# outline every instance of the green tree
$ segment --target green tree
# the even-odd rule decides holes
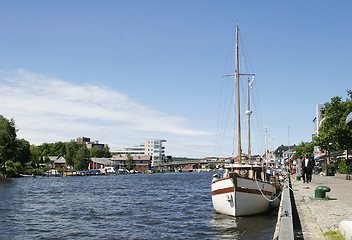
[[[352,110],[352,90],[347,90],[348,96],[347,100],[343,102],[341,97],[335,97],[331,98],[331,102],[325,103],[325,107],[323,108],[321,112],[324,119],[319,130],[319,135],[315,139],[317,144],[321,149],[328,150],[335,150],[341,152],[352,147],[352,129],[345,122],[347,116]]]
[[[5,174],[6,170],[5,169],[5,162],[14,159],[16,148],[16,139],[17,135],[16,132],[15,123],[13,119],[9,120],[0,115],[0,175],[1,173]]]
[[[50,154],[50,144],[46,143],[43,143],[40,147],[42,157],[43,156],[49,156]]]
[[[11,160],[9,160],[5,162],[6,170],[6,175],[8,175],[10,177],[19,175],[19,174],[22,170],[22,166],[20,162],[14,162]]]
[[[60,142],[57,142],[50,144],[50,156],[62,156],[64,155],[65,145],[63,142],[59,141]]]
[[[105,154],[104,149],[97,147],[92,147],[94,148],[90,148],[90,156],[92,157],[96,157],[100,158],[104,157]]]
[[[76,142],[73,140],[70,142],[66,142],[65,145],[65,149],[66,153],[64,157],[65,157],[66,161],[68,166],[74,166],[74,158],[76,153],[81,146],[82,148],[82,145],[80,145]]]
[[[312,155],[314,150],[314,147],[315,143],[313,142],[301,142],[300,144],[295,147],[293,149],[295,152],[294,156],[298,158],[305,158],[303,157],[307,154]]]
[[[95,147],[94,147],[90,149],[91,157],[95,157],[104,158],[102,157],[108,158],[112,156],[111,151],[110,153],[110,149],[106,143],[103,148]]]
[[[15,142],[16,144],[16,148],[14,160],[17,162],[20,162],[22,165],[30,161],[31,159],[30,143],[24,139],[16,139]]]
[[[127,170],[132,170],[134,169],[136,165],[134,160],[133,159],[133,158],[129,152],[127,155],[127,162],[126,160],[127,167],[126,165]]]
[[[347,159],[344,161],[340,161],[338,164],[338,172],[342,174],[351,174],[352,172],[352,159]]]
[[[103,148],[104,152],[104,156],[105,158],[109,158],[113,156],[112,155],[109,147],[106,143]]]
[[[78,170],[84,170],[88,169],[88,165],[89,165],[91,159],[90,158],[90,153],[88,148],[84,145],[80,147],[76,153],[73,160],[74,164],[74,168]]]
[[[31,145],[30,147],[30,151],[31,159],[32,163],[38,163],[40,160],[41,156],[41,152],[39,147],[34,145]]]

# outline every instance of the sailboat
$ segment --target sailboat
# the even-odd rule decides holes
[[[247,164],[242,162],[241,137],[240,105],[239,88],[239,75],[255,75],[253,74],[239,74],[238,37],[239,28],[237,23],[236,30],[236,69],[235,73],[236,79],[236,87],[237,95],[237,101],[238,141],[238,163],[234,163],[234,159],[228,164],[224,166],[225,170],[222,177],[218,174],[214,174],[211,185],[212,195],[212,201],[215,212],[236,217],[254,215],[264,213],[270,209],[270,204],[272,199],[276,198],[278,190],[278,186],[276,183],[276,178],[269,174],[265,166]],[[248,143],[248,160],[250,157],[250,116],[252,112],[249,107],[249,99],[248,102],[248,109],[246,113],[248,116]]]

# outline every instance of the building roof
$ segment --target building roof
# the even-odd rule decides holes
[[[59,164],[66,164],[66,159],[63,157],[61,156],[55,160],[54,163]]]
[[[46,156],[48,157],[50,161],[54,162],[55,161],[60,157],[57,156]]]
[[[286,146],[282,145],[278,147],[274,152],[275,155],[281,154],[286,151],[290,149],[293,149],[295,146],[296,145],[292,146]]]
[[[103,158],[91,157],[91,162],[92,160],[95,164],[96,163],[104,165],[110,165],[112,163],[111,158]]]

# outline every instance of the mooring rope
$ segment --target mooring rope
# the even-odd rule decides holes
[[[278,195],[279,196],[277,196],[273,199],[268,199],[264,194],[259,186],[259,185],[256,178],[255,178],[257,186],[263,197],[270,202],[273,202],[277,200],[281,195],[283,191],[283,188],[281,191]]]
[[[301,196],[306,197],[313,199],[318,199],[313,196],[308,196],[301,194],[297,191],[293,190],[289,185],[288,187],[292,192]]]

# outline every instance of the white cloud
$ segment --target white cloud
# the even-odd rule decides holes
[[[16,124],[19,129],[18,138],[24,138],[34,144],[40,144],[44,142],[67,141],[80,136],[85,136],[108,144],[112,149],[121,148],[127,144],[138,144],[146,138],[152,137],[157,138],[165,138],[169,143],[166,150],[167,154],[197,156],[203,156],[211,152],[209,138],[214,137],[211,132],[194,129],[190,127],[190,121],[184,118],[176,116],[171,116],[136,101],[127,95],[107,86],[95,85],[86,83],[76,84],[30,72],[23,69],[18,69],[10,72],[0,71],[0,85],[1,93],[0,98],[1,102],[0,113],[7,118],[14,118]],[[192,149],[192,145],[197,149],[195,153]]]

